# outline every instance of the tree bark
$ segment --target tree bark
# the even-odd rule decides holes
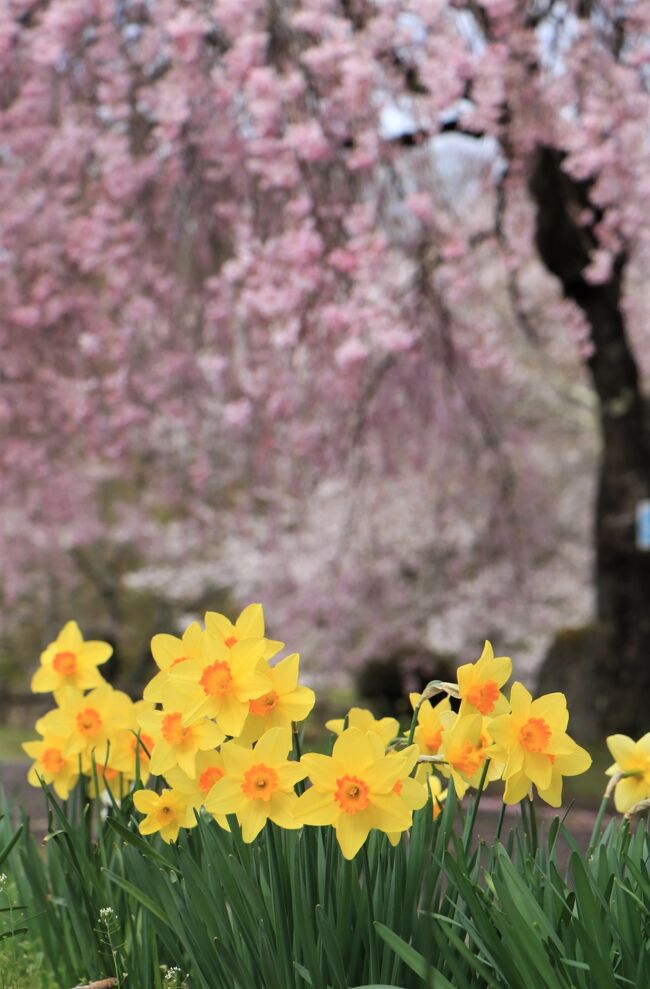
[[[591,285],[583,276],[596,240],[592,228],[579,225],[578,217],[593,206],[589,200],[589,183],[578,183],[562,171],[562,154],[555,149],[541,147],[533,159],[529,186],[537,207],[536,244],[545,267],[560,280],[565,295],[580,307],[590,326],[593,353],[587,362],[599,404],[601,453],[595,514],[595,574],[597,619],[608,629],[612,646],[592,668],[592,682],[584,684],[584,703],[592,707],[597,732],[621,732],[637,737],[649,729],[650,673],[650,552],[636,547],[636,506],[641,499],[650,497],[650,439],[637,364],[627,336],[621,296],[626,260],[624,252],[616,257],[610,277],[605,284]],[[596,213],[593,225],[601,218]]]

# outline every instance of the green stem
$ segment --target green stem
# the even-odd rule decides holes
[[[413,714],[410,725],[409,733],[407,743],[410,746],[413,742],[415,730],[417,725],[417,721],[420,709],[424,702],[422,698],[415,708]]]
[[[527,809],[526,805],[527,801],[526,797],[519,801],[522,823],[527,846],[530,846],[530,833]]]
[[[587,852],[587,859],[589,859],[593,854],[600,832],[604,816],[609,800],[609,793],[606,791],[601,800],[597,814],[594,823]]]
[[[296,761],[300,762],[302,754],[300,738],[297,723],[293,721],[292,726],[293,748],[293,753]],[[306,788],[305,780],[301,780],[296,785],[298,795],[302,794]]]
[[[501,808],[499,815],[495,837],[496,842],[500,841],[502,831],[506,812],[506,808],[507,806],[504,801]]]
[[[490,758],[486,758],[483,767],[476,795],[471,808],[470,815],[466,823],[464,838],[464,848],[466,854],[469,850],[469,848],[472,838],[477,814],[489,767]]]
[[[371,887],[371,875],[367,846],[364,842],[363,850],[363,868],[368,902],[369,918],[369,945],[370,961],[369,982],[376,983],[379,976],[379,968],[377,956],[377,948],[376,933],[374,925],[374,911]]]
[[[531,827],[531,838],[533,855],[536,854],[538,846],[538,834],[535,804],[533,798],[529,802],[529,812]]]
[[[529,797],[524,797],[520,802],[521,811],[523,824],[528,847],[533,856],[536,854],[537,846],[538,842],[536,814],[533,802]]]
[[[272,821],[267,821],[266,829],[267,850],[269,854],[272,875],[271,884],[271,890],[275,887],[274,896],[275,906],[282,930],[282,946],[284,953],[285,978],[289,979],[293,972],[293,968],[290,956],[292,942],[289,927],[290,905],[287,900],[282,881],[283,877],[287,875],[288,871],[284,860],[281,867],[279,851],[282,847],[281,835]]]

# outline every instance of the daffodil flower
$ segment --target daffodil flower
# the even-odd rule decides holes
[[[253,748],[245,747],[234,741],[227,742],[221,749],[225,775],[215,783],[204,802],[207,811],[216,815],[235,814],[241,826],[243,840],[251,843],[269,820],[287,830],[301,826],[295,815],[298,798],[294,790],[294,785],[305,777],[306,769],[298,763],[287,759],[292,745],[291,729],[278,727],[268,730]]]
[[[535,785],[541,798],[554,806],[560,806],[563,775],[579,775],[591,765],[591,756],[567,735],[568,715],[565,696],[560,693],[547,694],[535,700],[521,683],[514,682],[510,698],[511,713],[490,720],[489,730],[494,742],[494,754],[505,761],[503,777],[506,782],[504,801],[509,804],[518,802],[530,791],[531,783]]]
[[[227,648],[231,648],[239,642],[251,640],[259,640],[262,644],[262,657],[267,660],[271,658],[284,648],[285,643],[264,638],[265,626],[263,609],[261,604],[252,604],[245,607],[234,624],[225,616],[216,612],[206,612],[205,617],[206,630],[221,639]]]
[[[216,717],[220,726],[226,734],[235,737],[239,735],[250,712],[249,701],[259,698],[273,689],[267,666],[262,656],[263,646],[261,639],[238,642],[230,648],[225,646],[221,638],[206,631],[200,660],[187,660],[169,673],[168,692],[163,703],[168,703],[171,697],[177,698],[184,711],[184,725],[189,724],[201,716]]]
[[[34,693],[59,691],[62,687],[72,687],[82,691],[98,687],[105,682],[97,667],[107,661],[113,653],[111,644],[101,641],[85,641],[76,622],[70,620],[41,654],[39,668],[32,677],[31,688]]]
[[[311,780],[312,786],[298,798],[297,816],[302,823],[312,825],[333,825],[343,856],[349,860],[356,855],[373,828],[389,833],[405,831],[412,823],[412,813],[394,789],[412,753],[408,749],[401,753],[385,754],[383,742],[376,733],[362,731],[356,728],[349,728],[340,734],[334,745],[331,757],[318,754],[306,754],[301,761]]]
[[[225,738],[223,731],[211,720],[201,715],[188,722],[183,709],[165,708],[155,711],[143,711],[138,714],[138,722],[141,728],[154,742],[151,752],[150,771],[155,775],[164,775],[177,764],[190,778],[196,777],[196,758],[198,752],[216,748]]]
[[[495,716],[507,711],[508,703],[500,688],[507,682],[512,672],[512,660],[507,657],[495,657],[490,641],[486,641],[481,655],[477,663],[461,665],[456,673],[461,701],[460,715],[477,714]]]
[[[196,826],[197,821],[192,805],[183,793],[169,789],[164,789],[160,795],[150,790],[143,789],[136,791],[133,795],[133,801],[136,808],[139,812],[146,815],[139,825],[140,832],[144,835],[160,832],[162,838],[167,843],[175,841],[181,828],[189,829]]]
[[[70,687],[63,688],[55,694],[59,707],[44,715],[36,724],[37,731],[43,735],[52,734],[65,739],[64,756],[78,755],[89,760],[93,757],[99,766],[106,762],[106,749],[111,733],[118,729],[130,727],[132,720],[133,703],[126,693],[115,690],[107,683],[83,695],[80,691]]]
[[[42,779],[47,785],[52,785],[57,795],[63,800],[68,799],[70,791],[75,785],[79,777],[79,761],[77,756],[65,756],[64,751],[66,742],[65,738],[48,735],[41,739],[23,743],[23,749],[34,761],[28,772],[28,781],[32,786],[40,787]]]
[[[271,667],[266,664],[263,668],[269,679],[270,689],[260,696],[248,701],[249,712],[239,736],[239,741],[243,744],[248,744],[258,739],[264,732],[273,727],[291,727],[293,722],[301,722],[307,717],[313,708],[315,701],[314,691],[298,683],[299,671],[299,655],[295,652]]]

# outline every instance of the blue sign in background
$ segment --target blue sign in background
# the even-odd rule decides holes
[[[643,550],[650,550],[650,499],[646,499],[638,503],[636,511],[636,539],[637,547]]]

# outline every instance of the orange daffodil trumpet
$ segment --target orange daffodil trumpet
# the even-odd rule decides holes
[[[354,706],[346,717],[326,722],[336,738],[330,755],[307,753],[298,760],[291,736],[314,708],[314,691],[301,683],[298,653],[276,659],[285,643],[266,638],[263,608],[257,603],[245,608],[234,622],[216,612],[206,612],[204,626],[194,620],[179,636],[159,632],[150,643],[156,671],[138,703],[104,681],[98,667],[111,656],[109,644],[85,641],[76,623],[70,621],[42,654],[32,689],[53,692],[56,706],[36,722],[39,738],[23,746],[33,761],[28,778],[33,785],[50,784],[61,799],[67,799],[80,778],[85,779],[92,799],[108,789],[114,801],[132,792],[142,834],[159,834],[163,841],[172,841],[206,814],[228,831],[236,818],[244,841],[253,842],[268,823],[287,829],[314,826],[332,827],[344,858],[354,858],[372,831],[382,832],[396,845],[422,808],[436,819],[446,795],[440,776],[452,781],[457,795],[502,778],[505,783],[504,801],[511,803],[529,796],[534,785],[540,797],[554,806],[560,805],[563,777],[586,771],[592,760],[567,734],[568,713],[562,693],[534,699],[520,683],[514,683],[509,698],[504,689],[513,669],[510,658],[496,655],[487,641],[478,661],[459,666],[456,684],[432,680],[421,694],[409,695],[414,712],[410,731],[403,734],[396,718],[375,718],[371,711]],[[616,808],[625,811],[650,798],[650,734],[636,742],[619,735],[607,740],[615,760]],[[162,786],[143,790],[150,776],[159,778]]]

